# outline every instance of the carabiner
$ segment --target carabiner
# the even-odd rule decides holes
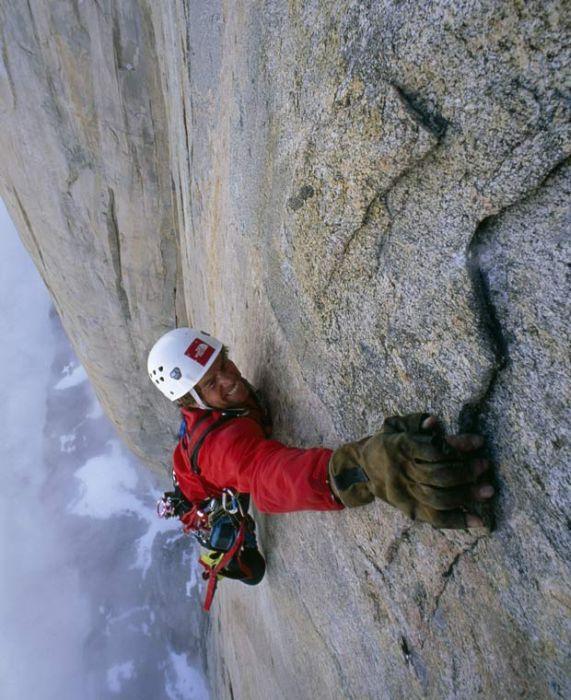
[[[159,518],[167,519],[173,517],[175,513],[171,498],[167,498],[163,497],[157,501],[156,507],[156,511]]]
[[[233,515],[240,513],[240,515],[243,515],[241,507],[238,499],[232,489],[224,488],[222,491],[222,507],[228,514]],[[230,499],[230,508],[228,503],[228,499]]]

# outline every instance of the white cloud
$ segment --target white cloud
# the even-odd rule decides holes
[[[129,661],[124,663],[116,665],[109,669],[107,673],[107,677],[108,687],[111,692],[117,694],[121,692],[123,682],[129,680],[133,677],[135,665],[133,661]]]
[[[96,420],[104,415],[101,405],[93,394],[91,405],[89,409],[86,414],[86,418],[92,420]]]
[[[2,698],[41,697],[81,697],[82,682],[77,672],[69,670],[80,668],[82,663],[82,643],[89,624],[89,604],[81,590],[76,569],[69,566],[52,513],[45,505],[44,427],[45,423],[47,389],[55,356],[53,325],[49,317],[51,305],[43,283],[19,240],[3,205],[0,200],[0,365],[3,369],[3,380],[0,384],[0,447],[2,470],[2,488],[0,492],[0,670]]]
[[[75,433],[59,435],[60,451],[64,453],[70,453],[76,450],[75,442],[77,437]]]
[[[73,355],[55,318],[50,318],[51,305],[45,287],[8,220],[0,200],[0,365],[4,369],[0,392],[0,462],[3,468],[0,495],[0,696],[8,698],[40,697],[51,698],[107,697],[110,692],[126,697],[136,686],[138,672],[144,663],[156,670],[156,686],[169,685],[168,698],[207,698],[204,682],[199,672],[189,667],[183,654],[171,656],[167,640],[172,632],[162,614],[147,606],[155,578],[149,577],[145,588],[142,581],[150,565],[153,543],[157,534],[171,530],[173,539],[181,535],[179,521],[158,519],[152,503],[158,496],[153,481],[116,439],[109,439],[112,429],[89,387],[73,391],[86,381],[86,373]],[[121,531],[115,544],[109,519],[121,515]],[[124,660],[125,647],[137,662]],[[184,589],[168,593],[177,597],[186,595]],[[185,556],[182,565],[186,573],[190,566]],[[189,608],[189,616],[200,613]]]
[[[97,456],[89,460],[75,472],[75,476],[80,482],[80,493],[77,499],[69,505],[69,511],[73,514],[103,519],[118,515],[130,513],[137,516],[147,524],[146,532],[137,540],[135,547],[136,556],[133,566],[146,574],[151,563],[151,553],[154,540],[159,533],[171,531],[181,532],[181,525],[177,519],[168,520],[160,519],[148,501],[143,501],[135,495],[134,491],[137,487],[138,475],[127,453],[117,439],[108,443],[109,450],[107,454]],[[158,499],[159,493],[153,495]]]
[[[209,692],[204,679],[196,669],[189,665],[186,655],[170,652],[170,669],[167,669],[167,682],[165,686],[165,691],[169,700],[206,700],[209,696]]]
[[[137,484],[137,475],[134,468],[129,462],[118,441],[113,440],[108,442],[108,453],[91,458],[75,472],[75,477],[80,483],[80,495],[68,507],[69,513],[101,519],[106,519],[114,515],[129,513],[139,513],[141,509],[141,504],[138,498],[132,493]]]
[[[152,562],[151,552],[155,537],[160,533],[168,531],[176,531],[181,536],[183,536],[181,525],[177,518],[168,520],[160,519],[153,510],[147,507],[145,518],[148,524],[147,532],[137,540],[136,547],[136,558],[133,567],[141,570],[145,577]]]
[[[87,375],[82,365],[77,365],[72,370],[68,364],[64,369],[62,379],[53,387],[57,390],[65,390],[76,386],[88,380]]]

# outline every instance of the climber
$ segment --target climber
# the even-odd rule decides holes
[[[485,478],[489,463],[479,455],[484,439],[474,434],[445,436],[434,417],[427,414],[414,414],[386,419],[380,430],[373,435],[333,450],[321,447],[303,449],[287,446],[270,438],[272,422],[258,394],[243,377],[220,341],[204,332],[188,328],[179,328],[168,332],[155,343],[148,356],[148,371],[151,379],[165,396],[179,405],[183,418],[179,440],[174,452],[174,474],[182,492],[192,504],[220,495],[225,487],[251,495],[259,511],[270,513],[315,510],[331,511],[368,504],[377,497],[402,511],[410,518],[425,521],[439,528],[482,527],[483,521],[471,511],[474,501],[487,501],[495,492]]]

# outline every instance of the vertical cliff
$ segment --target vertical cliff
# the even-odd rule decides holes
[[[145,382],[147,352],[152,337],[175,325],[177,317],[185,315],[171,196],[168,135],[166,130],[164,94],[157,67],[156,44],[149,9],[138,3],[65,2],[1,3],[0,144],[2,160],[0,192],[51,294],[66,329],[95,386],[98,396],[129,444],[150,461],[164,460],[174,429],[167,429],[166,409],[156,402],[151,386]]]
[[[313,513],[260,518],[261,543],[269,559],[268,577],[257,590],[225,585],[211,617],[209,664],[216,697],[563,697],[569,694],[565,620],[569,613],[568,556],[569,327],[568,294],[569,111],[562,85],[569,74],[569,50],[563,23],[563,3],[272,2],[34,2],[14,4],[0,0],[1,40],[0,190],[54,298],[63,322],[106,407],[129,442],[153,464],[165,463],[176,420],[147,381],[145,352],[159,333],[178,322],[207,328],[225,339],[246,375],[266,393],[274,409],[280,438],[304,444],[336,444],[374,429],[386,414],[422,408],[440,413],[451,428],[475,428],[486,434],[497,469],[496,531],[492,535],[443,532],[411,523],[381,504],[342,515]]]

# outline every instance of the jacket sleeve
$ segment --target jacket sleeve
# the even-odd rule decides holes
[[[305,449],[288,447],[277,441],[266,439],[260,426],[250,418],[244,417],[232,421],[207,437],[200,451],[199,460],[205,473],[211,481],[220,487],[229,486],[241,492],[250,493],[258,509],[263,512],[280,513],[304,510],[340,510],[344,508],[334,497],[327,482],[327,470],[332,451],[324,448]]]

